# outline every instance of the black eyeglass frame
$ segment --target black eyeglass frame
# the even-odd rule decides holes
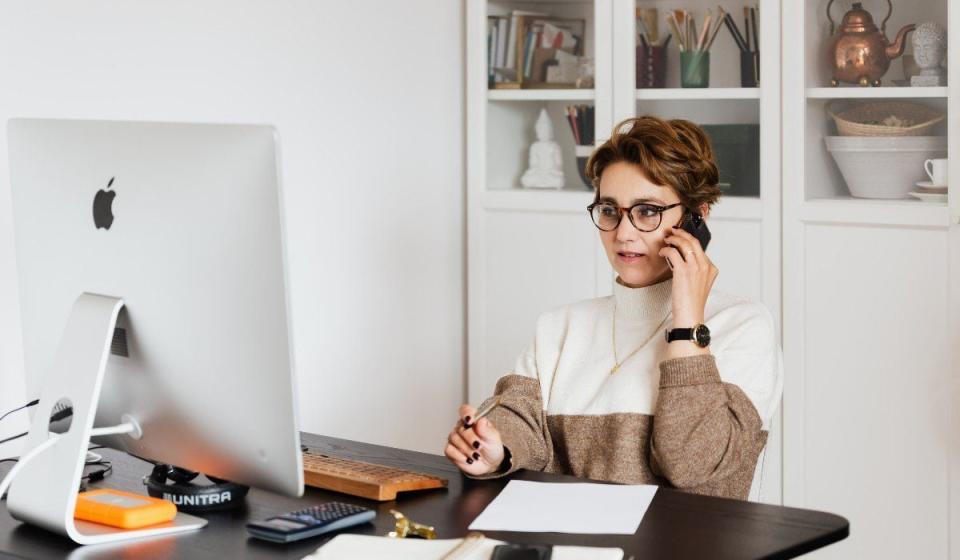
[[[628,207],[624,207],[606,202],[599,201],[591,204],[586,209],[591,220],[598,229],[605,232],[614,231],[620,226],[625,211],[632,226],[639,231],[647,233],[655,231],[662,225],[663,213],[675,207],[682,206],[682,203],[676,203],[666,206],[662,206],[646,203],[639,203]],[[632,214],[632,210],[640,206],[644,206],[656,210],[659,217],[658,223],[654,228],[649,230],[640,228],[634,221]],[[617,224],[611,229],[603,229],[596,221],[593,216],[593,209],[601,205],[617,208],[618,214]]]

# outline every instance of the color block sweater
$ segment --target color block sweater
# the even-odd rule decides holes
[[[586,300],[545,313],[539,318],[533,343],[520,355],[513,372],[499,379],[495,392],[503,401],[488,417],[500,431],[510,457],[503,470],[484,477],[500,476],[521,468],[567,474],[598,480],[666,485],[697,493],[747,499],[756,466],[782,392],[782,360],[771,315],[762,304],[713,291],[707,301],[704,321],[712,331],[711,355],[664,360],[668,346],[663,332],[672,324],[671,303],[672,279],[635,290],[616,283],[613,296]],[[614,374],[613,315],[616,313],[616,355],[623,363]]]

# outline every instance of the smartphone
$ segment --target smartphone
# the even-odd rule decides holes
[[[546,544],[509,544],[497,545],[493,550],[490,560],[550,560],[552,553],[552,545]]]
[[[702,215],[692,212],[687,212],[681,224],[682,228],[699,240],[703,250],[705,251],[711,238],[711,234]]]

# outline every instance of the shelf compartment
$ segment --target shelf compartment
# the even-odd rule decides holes
[[[551,101],[555,100],[566,101],[594,100],[595,96],[595,89],[490,89],[487,94],[487,99],[491,101]]]
[[[723,100],[760,99],[760,88],[649,88],[649,89],[636,89],[636,100]]]
[[[885,200],[847,198],[824,198],[807,200],[801,205],[800,217],[803,222],[869,225],[926,227],[946,228],[951,224],[947,205],[905,199]]]
[[[807,88],[805,96],[809,99],[885,99],[918,98],[947,98],[949,94],[949,87],[817,87]]]

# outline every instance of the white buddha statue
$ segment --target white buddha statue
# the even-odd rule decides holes
[[[537,139],[530,147],[528,168],[521,177],[521,184],[527,188],[563,188],[565,182],[562,167],[562,158],[560,145],[553,140],[553,131],[552,124],[545,109],[541,109],[535,128]]]
[[[921,70],[920,74],[911,77],[911,86],[946,86],[946,79],[941,64],[945,58],[946,48],[946,33],[942,26],[934,22],[926,22],[917,25],[912,38],[915,63]]]

